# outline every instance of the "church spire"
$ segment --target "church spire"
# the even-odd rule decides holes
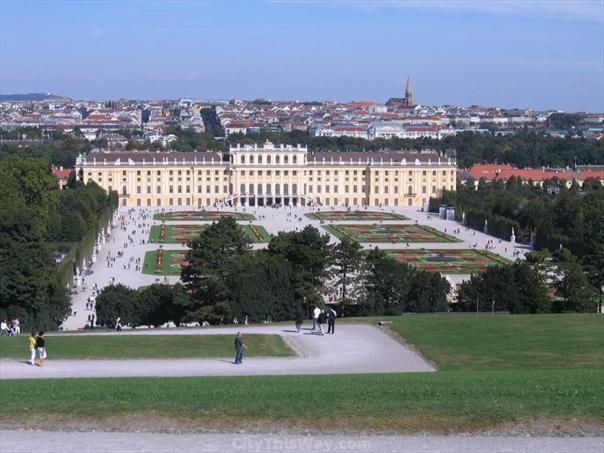
[[[407,106],[411,106],[413,105],[411,80],[409,76],[408,76],[406,84],[404,101],[404,105]]]

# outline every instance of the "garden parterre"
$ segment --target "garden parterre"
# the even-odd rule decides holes
[[[361,243],[367,242],[390,243],[406,242],[415,243],[462,242],[454,237],[428,226],[416,224],[329,224],[322,227],[338,238],[347,237]]]
[[[199,235],[199,233],[207,226],[203,224],[197,225],[174,225],[162,224],[152,226],[150,231],[149,242],[156,243],[188,243]],[[270,241],[270,235],[263,226],[250,224],[240,225],[246,237],[253,243],[266,242]]]
[[[485,250],[467,249],[386,249],[385,252],[392,256],[398,261],[409,264],[422,270],[432,272],[438,272],[446,274],[473,274],[485,271],[490,266],[510,263],[510,261],[491,252]]]
[[[306,217],[314,220],[333,221],[382,221],[405,220],[410,220],[402,214],[384,212],[352,210],[348,210],[346,211],[318,211],[305,214]]]
[[[256,220],[256,217],[252,214],[238,212],[224,211],[203,211],[186,211],[164,212],[157,213],[153,215],[153,220],[170,221],[212,221],[217,220],[221,217],[232,217],[239,221],[250,220]]]

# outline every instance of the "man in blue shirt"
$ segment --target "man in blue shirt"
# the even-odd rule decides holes
[[[241,332],[237,332],[237,334],[234,341],[235,349],[235,364],[242,364],[242,361],[244,349],[247,349],[247,347],[243,342]]]
[[[335,332],[335,322],[337,315],[336,311],[332,308],[331,307],[328,313],[328,334],[334,334]]]

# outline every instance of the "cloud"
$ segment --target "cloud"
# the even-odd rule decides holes
[[[369,8],[394,7],[405,8],[452,10],[476,12],[497,15],[521,16],[530,17],[548,17],[562,19],[604,22],[604,2],[600,0],[422,0],[384,0],[366,1],[365,0],[344,2],[348,5]]]

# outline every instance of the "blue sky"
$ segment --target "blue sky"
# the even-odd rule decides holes
[[[488,105],[511,107],[555,108],[570,111],[604,111],[604,1],[420,1],[350,1],[328,2],[296,1],[232,1],[214,2],[192,1],[0,1],[0,90],[3,94],[48,91],[76,98],[170,98],[189,97],[219,99],[264,97],[269,99],[372,100],[383,102],[391,96],[401,96],[407,74],[412,77],[416,102],[427,104]]]

